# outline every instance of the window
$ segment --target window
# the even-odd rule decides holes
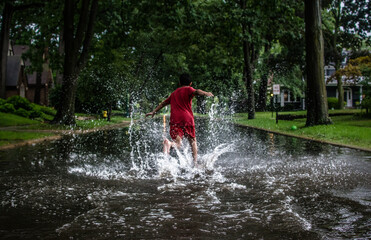
[[[333,75],[335,73],[335,69],[328,69],[330,68],[326,69],[326,71],[325,75],[329,77]]]
[[[288,102],[289,100],[288,96],[289,98],[288,93],[287,91],[284,91],[284,102]]]

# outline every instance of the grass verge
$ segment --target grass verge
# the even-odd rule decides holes
[[[83,131],[87,130],[114,127],[117,125],[130,121],[130,118],[126,118],[121,116],[113,116],[110,121],[100,118],[96,116],[88,115],[77,114],[76,126],[69,126],[49,124],[49,123],[36,120],[33,120],[16,115],[7,113],[0,112],[0,146],[15,144],[26,142],[31,140],[40,139],[51,136],[59,135],[67,132],[83,130]]]
[[[247,114],[241,113],[235,114],[234,118],[236,123],[244,125],[294,136],[308,138],[315,140],[321,141],[353,147],[371,150],[371,119],[358,114],[342,116],[335,116],[331,117],[333,124],[329,125],[322,125],[310,127],[305,127],[306,119],[297,119],[289,121],[287,120],[279,120],[278,124],[276,124],[275,115],[270,112],[256,112],[256,119],[249,120]],[[329,113],[360,113],[360,110],[350,109],[352,110],[330,110]],[[279,114],[297,114],[300,115],[306,113],[302,111],[300,112],[283,112]]]
[[[25,141],[29,140],[38,139],[44,138],[50,136],[55,135],[54,133],[50,133],[46,132],[47,133],[41,132],[43,133],[37,132],[28,132],[4,131],[0,131],[0,146],[2,146],[10,144],[14,144]]]
[[[32,125],[41,123],[39,121],[26,118],[16,115],[13,114],[0,112],[0,127],[18,126],[25,125]]]

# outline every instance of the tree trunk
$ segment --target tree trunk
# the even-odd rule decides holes
[[[270,51],[271,48],[269,44],[266,44],[265,47],[265,54],[267,57],[265,61],[263,61],[263,75],[262,73],[259,89],[259,98],[257,103],[257,107],[258,111],[264,111],[266,110],[267,92],[268,81],[269,73]]]
[[[338,75],[336,75],[337,86],[338,92],[338,103],[339,109],[344,109],[344,91],[343,86],[342,77]],[[340,62],[337,58],[335,65],[335,71],[339,70],[340,68]]]
[[[248,119],[254,119],[255,117],[255,101],[254,96],[252,67],[251,62],[250,50],[251,45],[247,42],[246,38],[247,26],[245,22],[242,22],[243,44],[244,68],[243,66],[243,79],[246,85],[247,94],[248,114]],[[242,9],[246,9],[246,2],[245,0],[241,0],[241,7]]]
[[[338,71],[341,67],[341,63],[342,59],[341,48],[339,51],[337,46],[338,44],[337,40],[338,38],[340,25],[341,11],[341,1],[337,1],[336,3],[337,9],[333,12],[335,19],[335,27],[332,42],[333,52],[333,56],[335,63],[335,71]],[[336,77],[338,93],[338,105],[340,109],[344,109],[344,91],[343,86],[342,77],[337,75]]]
[[[55,123],[70,125],[75,125],[75,103],[78,75],[79,73],[85,65],[88,59],[88,53],[93,35],[93,28],[98,6],[98,0],[83,0],[81,6],[78,24],[75,32],[74,19],[74,1],[70,0],[65,0],[64,17],[64,31],[65,49],[64,66],[62,88],[62,94],[59,105],[57,107],[57,113],[53,121]]]
[[[59,38],[59,43],[58,52],[60,56],[63,56],[65,50],[64,45],[64,40],[63,31],[60,31]],[[63,81],[63,72],[59,70],[58,70],[56,74],[55,85],[59,85],[58,86],[62,85]],[[53,87],[55,87],[54,85]]]
[[[305,0],[305,4],[306,48],[306,62],[307,84],[307,120],[306,125],[309,126],[331,123],[328,113],[327,97],[324,78],[324,46],[321,25],[321,13],[320,0]]]
[[[108,108],[107,121],[111,121],[112,108],[112,104],[110,104]]]
[[[38,71],[36,74],[36,84],[34,98],[34,103],[39,104],[40,104],[40,98],[42,78],[42,72]]]
[[[1,23],[0,40],[0,51],[1,55],[0,62],[0,84],[1,82],[0,89],[0,97],[5,99],[6,95],[6,76],[7,60],[9,44],[9,33],[12,16],[14,12],[14,8],[11,4],[7,3],[6,2],[3,10]]]
[[[268,72],[266,72],[262,75],[259,89],[259,97],[258,101],[257,106],[258,111],[265,111],[266,107],[267,93],[268,75]]]
[[[9,44],[9,38],[10,26],[13,14],[16,11],[34,7],[40,7],[44,4],[40,3],[33,3],[16,6],[14,6],[8,2],[5,2],[4,8],[3,10],[1,22],[0,41],[0,55],[1,53],[0,62],[0,97],[5,99],[6,95],[6,76],[7,60]]]

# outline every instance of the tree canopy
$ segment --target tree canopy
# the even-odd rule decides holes
[[[55,121],[65,124],[74,124],[75,106],[79,110],[100,111],[108,105],[117,106],[138,103],[143,111],[154,107],[177,87],[179,75],[184,72],[191,73],[194,87],[208,90],[219,96],[231,106],[238,104],[237,109],[249,112],[249,118],[254,118],[255,109],[264,110],[267,96],[268,78],[273,77],[273,82],[283,84],[298,94],[304,90],[305,62],[304,2],[295,0],[260,1],[256,0],[196,0],[188,1],[160,0],[156,1],[116,0],[99,1],[95,0],[74,0],[54,1],[21,0],[1,2],[0,7],[3,12],[1,29],[15,44],[30,45],[30,52],[25,56],[33,62],[30,71],[40,71],[46,60],[42,56],[48,55],[47,61],[54,72],[55,84],[61,92],[59,104],[55,106],[58,111]],[[360,43],[369,44],[367,39],[369,31],[368,1],[345,1],[337,1],[342,3],[341,20],[336,26],[335,1],[324,1],[323,11],[324,32],[327,49],[332,48],[328,37],[337,29],[342,30],[338,42],[343,47],[360,48]],[[204,111],[203,98],[197,100],[198,111]],[[8,22],[4,21],[8,14],[5,10],[9,7],[13,10]],[[38,5],[35,9],[24,7]]]

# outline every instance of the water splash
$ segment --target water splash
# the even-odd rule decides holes
[[[161,147],[162,140],[166,138],[170,139],[167,132],[166,115],[163,115],[161,123],[158,119],[150,120],[142,119],[135,121],[133,117],[134,108],[135,104],[132,104],[131,121],[128,132],[129,136],[131,166],[130,173],[140,178],[155,177],[170,177],[175,179],[179,177],[192,178],[195,174],[199,174],[205,171],[215,170],[214,167],[215,163],[221,155],[233,150],[234,143],[221,143],[223,140],[218,137],[217,133],[222,127],[221,122],[225,125],[227,117],[219,111],[221,108],[217,99],[210,107],[210,111],[208,115],[209,121],[207,128],[205,132],[207,142],[206,149],[203,149],[204,154],[199,154],[199,167],[193,170],[193,160],[189,143],[184,140],[182,149],[172,149],[172,154],[168,155],[161,152],[162,146]],[[156,172],[158,175],[151,175],[150,173]]]
[[[70,167],[69,172],[75,174],[82,174],[97,177],[103,179],[149,179],[153,178],[164,179],[193,179],[197,176],[202,178],[206,178],[207,174],[214,173],[211,175],[223,182],[223,176],[215,166],[215,164],[224,153],[232,152],[235,146],[235,142],[227,142],[229,139],[222,139],[219,135],[222,129],[227,134],[225,126],[228,123],[225,116],[221,115],[218,109],[222,109],[216,101],[211,106],[208,116],[208,125],[202,126],[201,133],[196,137],[200,140],[199,145],[198,167],[194,167],[191,149],[188,141],[184,140],[180,149],[172,148],[170,156],[162,152],[162,143],[164,138],[170,139],[168,131],[167,116],[151,119],[142,119],[135,120],[134,116],[137,111],[135,103],[131,104],[131,111],[130,115],[131,119],[129,127],[127,131],[128,137],[127,147],[122,150],[121,158],[110,158],[105,156],[103,161],[99,161],[99,156],[90,155],[90,157],[84,156],[85,159],[79,159],[71,160],[77,164]],[[129,160],[129,165],[123,164]],[[196,130],[201,126],[197,125]]]
[[[2,231],[6,238],[30,236],[36,238],[78,238],[82,235],[92,239],[99,236],[103,239],[126,238],[167,239],[188,238],[222,239],[226,237],[238,239],[280,239],[284,237],[295,239],[348,239],[353,238],[366,239],[370,234],[370,162],[363,159],[370,154],[246,129],[228,123],[228,117],[220,115],[223,105],[214,103],[208,116],[196,119],[196,128],[199,147],[199,168],[192,167],[191,148],[186,140],[182,149],[172,151],[170,155],[162,154],[163,123],[162,118],[132,121],[129,129],[102,131],[64,139],[44,146],[38,145],[15,150],[1,155],[2,160],[0,205],[3,211]],[[35,225],[29,226],[30,218]],[[169,138],[166,130],[165,136]]]

